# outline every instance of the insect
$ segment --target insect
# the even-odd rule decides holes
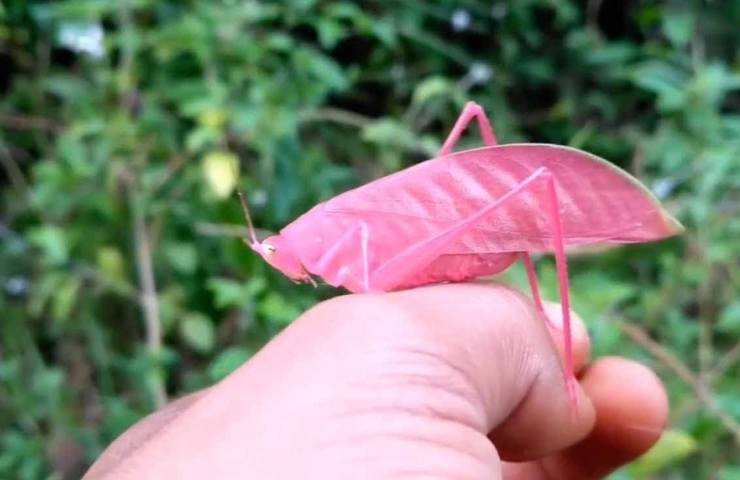
[[[313,282],[312,275],[323,278],[328,284],[355,292],[383,292],[442,282],[460,282],[502,272],[519,259],[523,260],[537,312],[547,321],[530,253],[554,252],[562,310],[566,381],[571,400],[575,403],[575,380],[573,363],[566,247],[656,241],[679,233],[684,229],[635,178],[605,160],[578,149],[550,144],[497,144],[495,134],[483,109],[475,102],[468,102],[436,157],[341,194],[312,208],[273,236],[258,242],[244,196],[239,194],[251,237],[244,242],[269,264],[296,282]],[[476,118],[485,147],[452,153],[453,148],[472,120]]]

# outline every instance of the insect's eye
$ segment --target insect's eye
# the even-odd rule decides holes
[[[276,247],[270,244],[264,243],[262,245],[263,250],[266,255],[271,255],[275,253],[276,251]]]

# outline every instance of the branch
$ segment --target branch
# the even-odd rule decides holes
[[[10,151],[2,140],[0,138],[0,163],[5,171],[7,176],[14,187],[26,193],[28,190],[28,183],[20,167],[13,157]]]
[[[683,362],[671,352],[653,340],[645,330],[638,326],[614,318],[613,320],[620,329],[634,341],[640,345],[693,389],[698,399],[720,422],[734,437],[736,443],[740,445],[740,423],[718,405],[710,388]]]
[[[587,26],[591,31],[597,35],[601,36],[601,35],[598,23],[599,12],[601,8],[603,0],[590,0],[587,2],[586,15],[586,22]]]
[[[62,128],[61,126],[46,118],[40,117],[28,116],[20,114],[10,114],[0,113],[0,126],[18,130],[39,130],[57,134]]]
[[[305,110],[298,113],[298,118],[299,122],[321,121],[327,121],[359,128],[363,127],[370,123],[371,119],[362,115],[350,111],[329,107],[324,108]]]
[[[706,377],[708,382],[712,382],[721,377],[730,369],[740,360],[740,342],[733,347],[733,348],[728,351],[717,361],[712,369],[707,373]]]
[[[134,241],[136,256],[136,263],[140,287],[141,291],[139,297],[144,316],[147,348],[153,359],[159,359],[162,346],[162,331],[159,313],[159,306],[153,269],[150,238],[149,232],[137,198],[134,185],[130,185],[130,199],[133,216]],[[152,381],[152,392],[157,409],[167,404],[167,398],[163,380],[157,375]]]

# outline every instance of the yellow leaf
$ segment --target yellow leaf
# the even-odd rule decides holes
[[[637,478],[645,478],[654,473],[664,468],[679,462],[696,451],[698,447],[697,441],[689,434],[679,430],[665,430],[658,442],[649,451],[630,466],[630,471]]]
[[[239,167],[238,158],[233,153],[226,151],[214,151],[205,156],[202,163],[203,171],[206,181],[211,190],[217,198],[222,199],[227,197],[232,194],[236,186],[239,172]]]
[[[106,279],[110,281],[119,282],[124,281],[126,277],[125,270],[125,261],[122,254],[116,247],[110,246],[103,246],[96,251],[96,258],[97,268]]]
[[[202,112],[198,115],[198,121],[202,126],[210,129],[219,130],[223,127],[226,122],[227,118],[227,114],[224,110],[218,109],[209,109]]]

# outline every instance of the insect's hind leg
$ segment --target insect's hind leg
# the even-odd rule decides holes
[[[560,205],[558,199],[557,190],[553,176],[548,174],[545,203],[547,212],[551,222],[553,245],[557,269],[562,318],[565,364],[566,382],[569,396],[574,409],[577,409],[576,385],[577,381],[575,377],[572,342],[572,331],[571,326],[568,269],[565,251],[563,228],[559,210]]]
[[[481,135],[486,146],[492,146],[496,145],[497,141],[490,122],[481,106],[475,102],[469,101],[465,106],[439,152],[437,156],[441,156],[450,153],[473,118],[477,119]]]
[[[480,210],[436,235],[409,246],[376,268],[370,275],[370,281],[375,289],[386,291],[402,286],[404,282],[420,271],[440,255],[452,244],[472,229],[496,209],[530,188],[537,182],[545,182],[546,189],[543,201],[549,218],[558,275],[562,310],[565,363],[565,371],[567,390],[573,406],[577,409],[576,384],[572,348],[568,275],[562,224],[559,211],[559,204],[554,179],[550,171],[543,167],[538,169],[511,190]]]
[[[549,173],[546,168],[539,168],[515,187],[483,208],[439,233],[433,236],[410,245],[380,265],[371,272],[370,281],[373,287],[380,290],[390,290],[399,286],[410,277],[424,268],[436,258],[443,253],[445,249],[472,229],[496,209],[530,188],[534,182],[540,181]]]

